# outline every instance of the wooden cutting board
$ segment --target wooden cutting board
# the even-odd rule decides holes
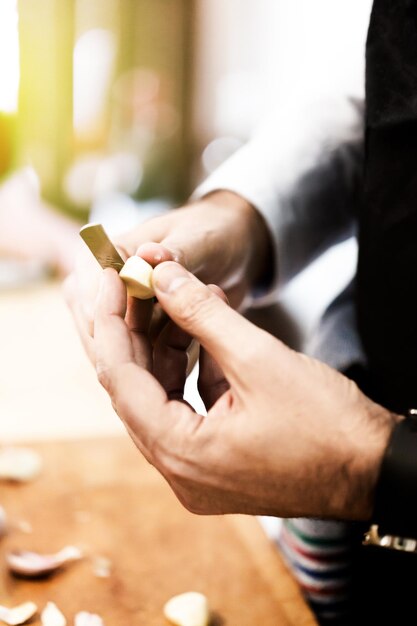
[[[182,507],[158,473],[142,459],[128,437],[122,437],[41,443],[31,446],[42,454],[44,465],[42,475],[33,482],[22,485],[0,483],[0,504],[4,506],[12,523],[21,525],[0,542],[0,603],[12,606],[27,600],[35,601],[41,610],[47,601],[54,601],[65,615],[71,626],[76,612],[84,610],[101,614],[107,626],[168,626],[161,611],[165,601],[175,594],[191,590],[206,593],[213,611],[212,626],[308,626],[316,623],[274,546],[269,541],[255,518],[244,516],[224,516],[202,517],[192,515]],[[12,577],[5,568],[4,555],[8,549],[17,548],[53,552],[69,544],[78,545],[85,549],[86,557],[47,579],[32,581]],[[99,578],[93,571],[97,556],[111,560],[112,567],[109,577]],[[21,526],[22,520],[31,525],[31,532]],[[39,624],[38,618],[31,623]]]

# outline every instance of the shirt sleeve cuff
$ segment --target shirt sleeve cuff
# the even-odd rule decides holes
[[[231,157],[202,183],[193,194],[192,201],[214,191],[227,190],[241,196],[258,210],[263,217],[270,234],[274,257],[270,275],[264,279],[255,294],[257,304],[267,304],[276,299],[277,290],[285,285],[300,271],[330,246],[352,234],[353,214],[350,207],[356,172],[360,158],[356,149],[344,149],[362,143],[362,112],[356,103],[345,96],[324,99],[286,108],[264,122],[251,140]]]
[[[254,176],[254,154],[256,147],[250,142],[233,155],[201,184],[197,187],[190,199],[194,201],[200,199],[212,192],[221,190],[233,192],[243,198],[259,211],[263,218],[270,236],[272,255],[272,263],[268,272],[254,288],[252,294],[253,304],[260,306],[266,305],[275,300],[278,287],[278,264],[277,260],[278,250],[277,232],[274,226],[276,222],[277,204],[276,194],[266,171],[259,168]]]

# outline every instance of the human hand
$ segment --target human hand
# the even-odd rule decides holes
[[[213,291],[176,263],[163,263],[154,270],[154,286],[160,304],[172,320],[152,350],[146,330],[149,322],[149,305],[138,301],[126,321],[126,294],[122,283],[115,270],[106,270],[97,303],[94,338],[99,379],[109,394],[115,409],[139,449],[166,479],[182,503],[195,514],[241,513],[285,516],[307,516],[352,519],[365,519],[371,514],[374,489],[382,456],[394,423],[398,418],[364,396],[353,382],[325,365],[291,350],[275,338],[254,326],[224,303]],[[201,343],[199,390],[208,410],[207,416],[197,415],[182,399],[186,362],[185,351],[191,336]]]
[[[262,218],[255,209],[242,198],[232,192],[218,191],[188,207],[177,209],[165,215],[149,220],[114,241],[124,259],[137,254],[154,266],[165,261],[178,261],[205,282],[219,284],[226,292],[232,305],[236,307],[241,303],[248,290],[263,273],[268,264],[269,250],[269,236]],[[100,276],[102,271],[88,249],[83,248],[78,257],[75,270],[65,283],[64,291],[82,341],[91,361],[95,361],[93,337],[94,319],[94,308]]]

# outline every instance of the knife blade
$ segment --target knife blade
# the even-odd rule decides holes
[[[111,241],[101,224],[97,223],[90,223],[82,227],[79,234],[86,244],[100,265],[103,269],[112,268],[119,272],[124,265],[124,262],[114,245]]]

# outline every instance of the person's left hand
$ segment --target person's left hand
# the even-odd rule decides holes
[[[269,268],[274,265],[271,237],[267,226],[259,212],[242,197],[235,193],[218,190],[191,204],[146,221],[118,237],[114,243],[124,260],[134,255],[138,255],[153,266],[165,261],[178,261],[205,282],[219,284],[225,291],[232,305],[238,307],[249,294],[252,288],[262,280],[268,279]],[[91,361],[95,363],[94,340],[94,304],[96,300],[101,269],[90,251],[84,245],[76,260],[74,272],[65,281],[64,292],[82,342]],[[153,334],[157,335],[164,324],[160,308],[156,305],[152,319]]]
[[[243,513],[285,516],[308,516],[353,519],[365,519],[371,514],[373,493],[381,459],[396,417],[363,395],[353,382],[325,365],[295,352],[233,311],[218,295],[178,264],[170,262],[158,265],[153,274],[155,290],[159,303],[171,319],[152,348],[147,334],[151,305],[137,300],[126,320],[126,290],[115,270],[105,270],[96,308],[94,337],[98,375],[134,442],[144,455],[164,476],[182,503],[195,513]],[[186,351],[192,335],[201,343],[199,390],[208,411],[207,416],[198,415],[183,400],[187,360]]]

